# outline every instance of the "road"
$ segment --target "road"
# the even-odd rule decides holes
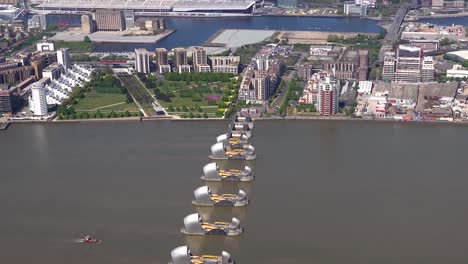
[[[399,39],[400,32],[401,26],[407,13],[409,9],[409,4],[403,4],[405,5],[401,6],[394,18],[392,23],[389,28],[387,32],[387,35],[385,36],[383,44],[379,54],[379,61],[383,61],[385,53],[386,52],[391,50],[392,48],[393,43]]]
[[[156,98],[155,95],[153,95],[142,81],[136,75],[136,78],[152,97],[154,101],[154,105],[156,105],[156,107],[155,109],[153,105],[153,108],[158,115],[159,111],[163,111],[165,116],[169,115],[168,114],[164,107],[162,107],[162,106]]]
[[[288,90],[289,88],[290,82],[294,77],[295,73],[296,75],[296,70],[302,62],[305,56],[302,52],[301,56],[296,63],[293,70],[290,71],[289,75],[282,78],[285,82],[285,84],[283,88],[280,92],[277,98],[276,97],[270,105],[271,108],[280,108],[284,101]]]

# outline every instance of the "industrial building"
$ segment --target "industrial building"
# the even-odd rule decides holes
[[[81,23],[82,33],[85,34],[90,34],[95,32],[96,30],[96,24],[94,20],[93,19],[91,14],[85,14],[81,16]]]
[[[357,4],[353,1],[348,1],[343,3],[343,13],[346,15],[365,17],[367,16],[368,8],[368,6],[364,4]]]
[[[212,67],[212,71],[216,73],[230,73],[236,75],[239,73],[240,56],[210,56],[209,59]]]
[[[322,61],[322,70],[332,72],[335,77],[340,80],[351,80],[349,79],[364,81],[362,80],[367,80],[368,66],[368,50],[354,50],[343,48],[340,55],[336,61]]]
[[[389,52],[385,53],[382,77],[383,81],[407,82],[411,83],[416,82],[429,82],[434,81],[435,77],[434,61],[432,57],[429,56],[423,57],[421,48],[407,45],[399,45],[397,52]]]
[[[452,69],[448,69],[446,73],[446,76],[449,78],[468,78],[468,69],[463,68],[462,65],[456,64],[454,65],[453,65]]]
[[[119,10],[110,10],[98,9],[95,13],[95,17],[96,27],[98,31],[121,31],[125,30],[125,20],[123,14],[123,12]]]
[[[422,39],[424,40],[409,40],[409,45],[421,48],[422,52],[425,53],[434,51],[438,51],[439,49],[440,43],[439,45],[439,40],[426,40]]]
[[[406,40],[422,39],[431,40],[440,40],[445,38],[457,41],[465,37],[465,29],[463,25],[442,26],[426,23],[409,23],[403,30],[401,35],[401,39]]]
[[[149,62],[150,58],[149,57],[149,53],[146,49],[142,48],[138,49],[135,49],[135,63],[136,71],[140,73],[150,73],[150,66]]]

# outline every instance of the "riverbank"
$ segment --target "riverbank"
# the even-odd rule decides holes
[[[272,117],[264,117],[255,119],[255,121],[279,121],[283,120],[300,121],[339,121],[362,122],[368,123],[372,122],[383,123],[408,124],[434,124],[455,125],[468,126],[468,120],[455,121],[437,120],[407,120],[385,119],[369,119],[357,118],[342,116],[325,117],[321,116],[289,116],[283,117],[276,116]],[[132,122],[155,121],[221,121],[226,122],[230,120],[229,118],[225,119],[221,118],[181,118],[177,116],[157,116],[153,117],[137,117],[115,118],[87,119],[61,120],[18,120],[9,122],[8,126],[15,123],[47,123],[51,124],[56,123],[85,123],[108,122]]]
[[[251,29],[221,29],[211,36],[207,41],[203,43],[203,46],[212,47],[222,47],[235,48],[243,46],[243,45],[252,44],[264,41],[264,40],[273,36],[277,31],[273,30]]]
[[[101,43],[136,43],[155,44],[166,38],[172,34],[177,30],[173,29],[169,29],[165,30],[161,33],[154,35],[149,34],[133,35],[128,35],[132,33],[132,31],[113,32],[100,31],[90,34],[83,34],[80,28],[73,27],[61,32],[57,32],[55,36],[51,37],[50,40],[55,41],[68,41],[66,42],[75,41],[82,41],[87,35],[92,42]]]
[[[289,44],[328,44],[328,36],[332,35],[345,38],[352,38],[361,35],[377,36],[379,33],[355,32],[328,32],[316,31],[294,30],[281,30],[259,29],[221,29],[211,36],[207,41],[203,43],[203,46],[212,47],[222,47],[237,48],[242,46],[261,42],[269,38],[275,37],[279,40],[287,40]]]
[[[0,130],[7,130],[11,123],[9,122],[3,122],[5,123],[0,122]]]

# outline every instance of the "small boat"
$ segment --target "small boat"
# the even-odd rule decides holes
[[[257,158],[257,154],[255,152],[255,148],[251,145],[245,145],[241,148],[236,148],[226,147],[224,143],[219,142],[211,146],[211,150],[212,154],[208,158],[215,160],[254,160]]]
[[[251,181],[255,178],[252,174],[252,170],[249,166],[245,166],[243,170],[238,170],[234,169],[224,170],[219,169],[219,168],[215,162],[205,165],[203,168],[204,175],[200,177],[202,180],[209,181],[229,181],[246,182]]]
[[[226,251],[222,251],[221,256],[207,255],[202,255],[198,256],[192,254],[190,249],[186,246],[181,246],[176,248],[171,251],[171,260],[168,264],[206,264],[204,263],[213,264],[234,264],[235,262],[231,259],[231,255]]]
[[[184,226],[181,230],[182,234],[193,235],[213,235],[236,236],[242,234],[244,230],[240,225],[240,221],[236,218],[232,218],[231,223],[225,222],[215,222],[211,223],[207,222],[204,222],[202,218],[198,213],[194,213],[189,215],[184,218]]]
[[[98,244],[102,243],[102,240],[100,240],[93,238],[90,236],[86,236],[85,238],[81,239],[78,240],[78,242],[86,244]]]
[[[240,207],[248,205],[249,201],[246,196],[247,196],[246,192],[242,190],[239,190],[238,194],[213,194],[208,186],[201,186],[194,191],[195,200],[192,201],[192,204],[200,206],[217,206],[236,207]]]

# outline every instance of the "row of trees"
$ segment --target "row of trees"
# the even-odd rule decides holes
[[[153,89],[157,87],[158,85],[157,79],[153,76],[155,75],[148,74],[150,75],[146,75],[143,73],[137,73],[138,78],[143,82],[148,89]]]
[[[302,94],[302,90],[303,90],[297,79],[294,79],[290,81],[285,97],[285,99],[278,112],[282,115],[286,112],[287,105],[288,105],[290,100],[298,100]],[[284,81],[282,80],[280,87],[284,87],[286,85]]]
[[[451,56],[447,54],[444,54],[443,57],[443,59],[448,60],[461,64],[463,67],[468,68],[468,60],[459,59],[455,57]]]
[[[119,77],[123,84],[140,104],[151,104],[154,100],[153,98],[146,89],[135,76],[129,75],[119,75]]]
[[[129,111],[121,112],[113,112],[115,111],[107,112],[100,112],[99,110],[96,112],[71,112],[73,113],[59,115],[58,119],[61,120],[65,120],[84,119],[105,118],[117,118],[128,117],[135,116],[133,117],[143,116],[142,112],[138,112],[130,113]]]
[[[181,117],[184,118],[202,118],[202,117],[206,119],[207,117],[208,119],[208,117],[207,113],[203,113],[203,115],[202,115],[198,113],[199,114],[193,114],[195,113],[191,112],[187,115],[188,114],[182,114]]]
[[[369,59],[370,63],[374,62],[378,59],[378,55],[382,44],[382,40],[385,36],[386,33],[383,31],[377,36],[373,36],[358,34],[357,36],[349,38],[344,38],[343,36],[333,35],[333,34],[328,36],[327,41],[341,44],[348,45],[355,49],[364,49],[369,50]]]
[[[222,73],[183,73],[171,72],[165,74],[165,78],[170,81],[193,81],[214,82],[218,81],[225,82],[229,82],[230,80],[233,76],[232,74]]]
[[[156,99],[166,102],[172,102],[171,97],[175,97],[175,94],[173,92],[167,93],[166,93],[162,91],[158,88],[155,88],[154,90]]]
[[[96,76],[92,81],[92,85],[96,92],[101,93],[105,93],[124,94],[128,91],[113,74],[104,74],[101,72],[94,75]]]
[[[112,94],[124,94],[126,97],[126,102],[129,103],[133,102],[133,99],[126,87],[124,87],[114,74],[110,73],[106,70],[97,70],[93,72],[92,79],[90,83],[92,87],[95,91],[99,93]]]
[[[185,112],[194,111],[203,112],[203,109],[198,105],[197,105],[190,107],[185,106],[187,105],[178,106],[180,107],[175,107],[171,105],[169,105],[168,110],[172,112],[174,111],[178,111]]]
[[[315,105],[297,105],[296,108],[297,111],[299,112],[303,111],[301,112],[315,112],[317,111],[315,107]]]

